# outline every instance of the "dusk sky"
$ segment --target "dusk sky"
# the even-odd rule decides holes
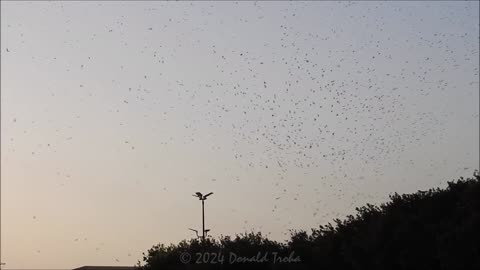
[[[195,236],[188,228],[201,229],[201,203],[191,195],[197,192],[215,192],[206,202],[206,225],[213,237],[259,230],[276,241],[286,240],[290,229],[310,229],[356,212],[354,207],[385,202],[393,192],[405,193],[445,186],[447,182],[462,176],[471,176],[479,161],[479,2],[429,2],[425,1],[393,2],[112,2],[47,2],[1,1],[1,261],[6,263],[5,268],[73,268],[85,265],[132,265],[142,258],[142,253],[157,243],[175,243]]]

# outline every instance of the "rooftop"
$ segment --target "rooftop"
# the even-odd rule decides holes
[[[75,270],[133,270],[136,268],[133,266],[83,266],[78,268],[72,269]]]

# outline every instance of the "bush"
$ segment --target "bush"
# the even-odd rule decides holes
[[[388,269],[397,270],[426,269],[480,269],[480,177],[476,173],[472,178],[449,182],[446,189],[432,189],[404,195],[394,194],[390,196],[390,201],[379,206],[369,204],[358,209],[355,216],[351,215],[344,220],[335,219],[333,223],[312,229],[310,234],[305,231],[291,231],[290,238],[285,244],[270,240],[259,233],[247,233],[236,235],[233,239],[228,236],[221,236],[218,240],[209,238],[204,241],[197,239],[184,240],[177,244],[167,246],[160,244],[152,247],[143,258],[143,267],[139,261],[138,266],[145,270],[170,269],[353,269],[383,270]],[[195,257],[197,253],[224,254],[224,264],[195,264]],[[229,257],[232,253],[240,257],[252,258],[259,254],[269,254],[269,260],[262,263],[229,263]],[[301,259],[301,263],[272,263],[272,253],[282,257],[288,257],[292,252]],[[185,252],[192,256],[188,264],[182,264],[181,257]]]

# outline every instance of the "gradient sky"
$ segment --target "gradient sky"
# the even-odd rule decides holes
[[[190,195],[197,191],[215,193],[206,202],[206,223],[213,236],[259,230],[276,240],[285,240],[289,229],[309,229],[353,213],[356,206],[387,201],[389,195],[446,186],[446,182],[462,176],[471,176],[479,163],[479,29],[478,2],[153,2],[7,2],[1,1],[1,258],[8,268],[71,268],[86,265],[132,265],[142,258],[141,254],[157,242],[170,243],[194,236],[187,228],[201,226],[201,203]]]

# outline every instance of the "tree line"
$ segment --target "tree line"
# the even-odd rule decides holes
[[[336,219],[332,222],[307,231],[291,231],[289,239],[284,242],[270,240],[260,232],[253,232],[215,238],[183,240],[177,244],[156,244],[143,255],[143,260],[136,265],[143,270],[180,269],[338,269],[356,270],[365,269],[371,270],[454,269],[480,269],[480,176],[476,172],[473,177],[449,182],[447,187],[443,189],[438,188],[401,195],[396,193],[390,196],[389,201],[378,206],[368,204],[356,209],[356,214],[347,216],[344,220]]]

